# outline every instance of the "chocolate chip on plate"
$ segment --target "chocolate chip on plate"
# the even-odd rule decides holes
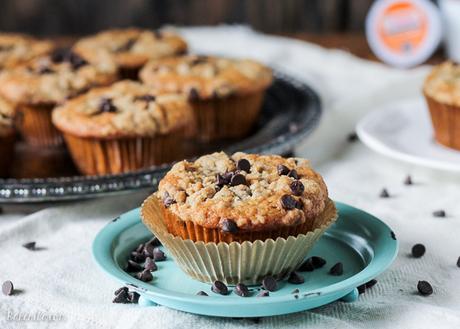
[[[280,164],[278,165],[277,166],[277,171],[280,176],[283,175],[287,175],[289,172],[289,168],[284,165]]]
[[[260,291],[257,295],[257,297],[268,297],[269,295],[269,291],[265,290]]]
[[[114,295],[118,295],[121,291],[125,291],[126,293],[128,292],[128,288],[126,287],[120,287],[122,288],[118,288],[114,293]]]
[[[29,242],[25,243],[21,246],[29,250],[34,251],[36,250],[36,242],[34,241]]]
[[[158,261],[162,261],[166,260],[166,256],[162,250],[157,247],[153,249],[153,259],[155,262]]]
[[[337,262],[330,270],[329,273],[330,275],[339,276],[343,274],[343,264],[341,262]]]
[[[157,268],[156,264],[152,258],[148,257],[147,257],[144,264],[144,269],[151,271],[156,271],[157,269]]]
[[[127,290],[121,290],[115,297],[112,301],[112,303],[121,303],[126,304],[130,302],[128,298],[128,295]]]
[[[325,259],[321,257],[317,256],[313,256],[311,257],[312,263],[315,269],[317,269],[321,268],[327,263]]]
[[[295,289],[292,291],[291,290],[291,294],[296,294],[300,293],[299,289],[297,288]]]
[[[130,259],[134,261],[139,263],[145,261],[146,256],[142,253],[136,251],[132,251],[130,255]]]
[[[376,283],[377,285],[377,280],[375,279],[373,279],[365,283],[366,289],[372,288]]]
[[[140,253],[142,253],[144,248],[144,243],[143,245],[142,243],[138,245],[134,251]]]
[[[150,245],[155,247],[160,246],[162,245],[160,241],[157,237],[153,237],[153,238],[149,240],[149,241],[145,243],[145,246]]]
[[[221,228],[222,232],[235,234],[236,233],[238,232],[238,227],[236,223],[230,219],[223,219],[221,223]]]
[[[426,296],[430,295],[433,293],[433,289],[430,283],[426,281],[418,281],[417,288],[419,292],[421,295]]]
[[[209,295],[205,292],[203,291],[199,291],[195,294],[198,296],[207,296]]]
[[[315,268],[313,264],[312,258],[310,257],[303,262],[298,269],[299,272],[310,272],[314,270]]]
[[[294,169],[292,169],[292,171],[291,169],[287,175],[289,177],[291,177],[297,180],[298,179],[298,175],[296,170]]]
[[[297,196],[301,196],[303,194],[304,190],[304,185],[299,180],[295,180],[290,184],[290,188],[293,194]]]
[[[294,271],[295,272],[291,272],[288,278],[288,282],[292,284],[300,284],[304,283],[304,279],[303,276],[300,275]]]
[[[143,254],[147,257],[153,258],[153,251],[155,247],[154,246],[150,244],[146,244],[143,250]]]
[[[390,196],[387,189],[385,188],[383,188],[380,193],[379,196],[382,198],[389,198]]]
[[[396,236],[394,232],[392,231],[391,230],[390,235],[393,240],[396,240]]]
[[[286,194],[282,196],[280,201],[283,208],[287,210],[291,210],[297,208],[297,205],[298,201],[294,198],[291,196],[287,194]]]
[[[404,181],[404,184],[407,185],[413,185],[412,177],[409,175],[407,176],[406,177]]]
[[[241,283],[238,283],[235,287],[235,292],[238,296],[243,297],[248,297],[250,294],[250,292],[247,286]]]
[[[412,248],[411,252],[413,257],[415,258],[419,258],[423,256],[425,253],[426,249],[424,245],[422,244],[415,244]]]
[[[132,260],[128,260],[128,263],[126,269],[125,267],[125,272],[131,273],[135,272],[139,272],[139,271],[143,270],[143,267],[139,264],[135,262]]]
[[[165,192],[163,196],[163,200],[162,200],[165,207],[167,208],[176,202],[173,197],[170,196],[168,192]]]
[[[231,186],[244,185],[246,184],[246,180],[244,176],[241,174],[236,174],[231,177],[230,184]]]
[[[276,279],[272,276],[266,276],[262,281],[262,286],[264,289],[272,292],[277,290],[278,285]]]
[[[133,292],[128,292],[128,301],[134,304],[137,304],[139,300],[140,296],[140,294],[136,292],[132,291]]]
[[[213,286],[212,284],[211,290],[215,293],[223,295],[227,295],[228,293],[228,289],[226,285],[223,282],[219,281],[214,281]]]
[[[153,276],[149,270],[143,270],[143,271],[138,273],[136,276],[136,278],[144,282],[148,282],[152,280],[153,280]]]
[[[8,281],[3,282],[2,287],[2,293],[5,295],[9,296],[13,294],[14,292],[14,287],[12,282],[8,280]]]
[[[438,211],[434,211],[433,214],[434,217],[446,217],[446,212],[443,210],[436,210]]]
[[[237,163],[237,169],[240,170],[244,171],[248,173],[250,172],[250,168],[251,168],[250,162],[246,159],[239,159]]]

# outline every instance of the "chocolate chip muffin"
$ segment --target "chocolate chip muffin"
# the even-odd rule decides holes
[[[3,72],[0,76],[0,94],[17,108],[17,123],[19,131],[27,142],[35,145],[48,146],[60,144],[62,140],[61,136],[51,123],[51,112],[54,107],[73,97],[86,91],[95,86],[101,86],[111,84],[116,78],[116,65],[108,59],[98,64],[89,63],[86,59],[72,52],[58,49],[49,55],[38,57],[25,64]]]
[[[169,31],[153,30],[145,30],[132,28],[126,29],[115,29],[101,32],[95,35],[84,38],[77,42],[74,47],[74,50],[85,57],[96,60],[99,53],[106,52],[113,58],[119,67],[121,78],[128,79],[138,79],[138,74],[139,70],[148,60],[161,58],[180,54],[184,54],[187,50],[187,44],[182,38],[173,32]]]
[[[0,98],[0,152],[1,156],[0,163],[0,179],[8,176],[10,166],[12,162],[14,150],[15,135],[15,131],[13,125],[14,110],[12,106],[7,102],[4,99]]]
[[[0,70],[9,69],[26,62],[34,58],[51,52],[53,48],[53,44],[49,41],[39,40],[29,36],[20,34],[10,33],[0,33]]]
[[[252,60],[242,59],[233,59],[210,56],[189,55],[185,56],[151,61],[140,71],[140,78],[145,83],[160,91],[178,92],[187,95],[192,105],[196,119],[198,136],[203,142],[222,138],[237,138],[247,135],[257,119],[262,104],[265,91],[272,82],[272,73],[270,69],[259,63]]]
[[[191,110],[185,97],[177,94],[162,94],[152,93],[151,88],[134,81],[125,80],[103,88],[96,88],[85,94],[70,100],[53,112],[53,123],[63,134],[74,161],[81,172],[88,175],[101,174],[112,174],[132,171],[182,158],[182,137],[193,121]]]
[[[195,162],[182,161],[174,165],[161,181],[156,196],[161,200],[166,223],[169,232],[184,239],[208,242],[237,242],[284,238],[312,231],[323,221],[322,215],[331,204],[326,186],[321,176],[312,170],[307,160],[296,158],[284,158],[280,156],[237,153],[229,156],[222,152],[199,157]]]

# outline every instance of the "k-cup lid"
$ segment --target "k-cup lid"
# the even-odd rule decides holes
[[[378,0],[371,7],[366,19],[366,36],[371,49],[378,58],[384,62],[393,66],[404,68],[412,67],[422,63],[430,57],[439,45],[442,37],[442,30],[439,9],[428,0]]]

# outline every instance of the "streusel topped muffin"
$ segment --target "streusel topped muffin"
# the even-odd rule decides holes
[[[10,33],[0,33],[0,70],[7,68],[11,68],[15,66],[26,62],[34,58],[50,52],[53,48],[53,44],[49,41],[39,40],[32,37],[20,34]]]
[[[460,65],[450,62],[446,62],[439,65],[435,66],[425,81],[424,86],[424,90],[425,94],[442,103],[453,105],[460,106]]]

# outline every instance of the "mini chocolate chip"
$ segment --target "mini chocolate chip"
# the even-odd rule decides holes
[[[296,170],[294,169],[292,169],[292,171],[291,169],[287,175],[289,177],[291,177],[297,180],[298,179],[298,175]]]
[[[157,98],[153,95],[149,94],[143,94],[145,95],[141,95],[134,97],[134,101],[143,101],[148,103],[150,102],[154,102],[156,99]]]
[[[198,296],[207,296],[209,295],[205,292],[203,291],[199,291],[195,294]]]
[[[128,294],[127,291],[123,290],[121,290],[115,297],[112,301],[112,303],[121,303],[126,304],[130,302],[128,298]]]
[[[114,293],[114,295],[118,295],[121,291],[125,291],[126,293],[128,292],[128,288],[126,287],[120,287],[122,288],[118,288]]]
[[[141,271],[144,268],[139,264],[137,263],[132,260],[128,260],[127,265],[124,271],[129,273]]]
[[[418,281],[417,288],[419,292],[421,295],[426,296],[430,295],[433,293],[433,289],[430,283],[426,281]]]
[[[304,186],[301,181],[297,180],[294,180],[290,185],[291,190],[293,194],[297,196],[301,196],[303,194],[304,190]]]
[[[298,203],[296,199],[289,195],[286,194],[281,197],[281,204],[283,208],[287,210],[291,210],[296,208],[298,207]]]
[[[237,169],[240,170],[244,171],[248,173],[250,172],[250,168],[251,168],[250,162],[246,159],[239,159],[237,163]]]
[[[382,198],[389,198],[390,196],[386,188],[383,188],[380,193],[379,196]]]
[[[156,271],[157,269],[157,268],[156,264],[152,258],[148,257],[147,257],[144,264],[144,269],[151,271]]]
[[[225,179],[227,178],[220,174],[217,174],[216,177],[216,185],[220,187],[224,187],[223,186],[228,184],[229,182],[229,180]]]
[[[149,240],[149,241],[145,243],[145,246],[150,245],[155,247],[160,246],[162,245],[160,241],[157,237],[153,237],[153,238]]]
[[[230,185],[233,186],[242,185],[246,184],[246,180],[244,176],[241,174],[237,174],[233,175],[230,181]]]
[[[99,106],[99,112],[97,113],[105,113],[103,112],[113,113],[117,111],[117,108],[115,107],[111,98],[107,98],[103,97],[105,98],[101,98]]]
[[[280,176],[283,175],[287,175],[289,172],[289,168],[284,165],[280,164],[278,165],[277,166],[277,171]]]
[[[295,296],[294,294],[294,298],[297,299],[300,297],[296,294]]]
[[[68,56],[68,54],[70,50],[67,48],[57,48],[51,53],[50,57],[52,62],[56,63],[60,63],[66,60]]]
[[[153,251],[155,247],[154,246],[150,244],[146,244],[143,251],[143,254],[147,257],[153,258]]]
[[[317,256],[313,256],[311,257],[312,263],[315,269],[317,269],[321,268],[327,263],[326,260],[321,257]]]
[[[409,175],[405,178],[404,183],[406,185],[413,185],[412,177]]]
[[[84,66],[88,64],[88,62],[83,58],[77,54],[73,52],[70,52],[69,55],[68,60],[70,63],[73,69],[73,70],[77,70]]]
[[[139,300],[140,296],[140,294],[136,292],[132,291],[134,292],[128,292],[128,298],[129,302],[134,303],[132,304],[137,304]]]
[[[238,283],[235,287],[235,292],[238,296],[243,297],[248,297],[250,294],[250,292],[247,286],[241,283]]]
[[[272,276],[266,276],[262,281],[262,286],[265,290],[272,291],[272,292],[277,290],[278,285],[276,279]]]
[[[353,132],[349,133],[347,137],[347,141],[351,143],[357,141],[359,138],[356,132]]]
[[[9,296],[13,294],[14,292],[14,287],[12,282],[8,280],[8,281],[3,282],[2,287],[2,293],[5,295]]]
[[[291,294],[296,294],[300,293],[299,289],[297,288],[295,289],[292,291],[291,290]]]
[[[364,293],[366,289],[366,285],[364,284],[361,285],[357,287],[358,291],[359,294],[363,294]]]
[[[302,263],[298,269],[298,271],[303,272],[310,272],[314,270],[315,268],[313,264],[312,258],[310,257]]]
[[[288,282],[292,284],[300,284],[304,283],[304,277],[295,272],[291,272],[288,278]]]
[[[372,288],[376,283],[377,285],[377,280],[375,279],[373,279],[365,283],[366,289]]]
[[[434,217],[446,217],[446,212],[443,210],[436,210],[438,211],[434,211],[433,214]]]
[[[460,269],[460,255],[458,259],[457,260],[457,264],[456,262],[457,267],[459,267]]]
[[[162,250],[158,248],[154,248],[153,251],[153,259],[156,263],[158,261],[162,261],[166,260],[166,256]]]
[[[191,88],[189,91],[188,96],[189,100],[194,101],[199,100],[200,98],[200,96],[198,90],[195,88]]]
[[[214,281],[213,286],[212,284],[211,290],[215,293],[223,295],[227,295],[228,293],[228,289],[226,285],[223,282],[219,281]]]
[[[144,243],[143,245],[142,243],[138,245],[134,251],[139,252],[137,253],[142,253],[144,248]]]
[[[330,275],[339,276],[343,274],[343,264],[341,262],[337,262],[330,270],[329,273]]]
[[[167,208],[173,204],[176,203],[176,202],[173,197],[170,196],[168,192],[165,192],[163,198],[163,203],[166,208]]]
[[[265,290],[260,291],[257,295],[257,297],[269,297],[269,291]]]
[[[143,271],[138,273],[136,276],[136,278],[144,282],[148,282],[152,280],[153,280],[153,276],[149,270],[143,270]]]
[[[22,246],[27,249],[33,251],[37,250],[36,249],[36,243],[35,241],[31,241],[31,242],[24,243]]]
[[[392,231],[391,230],[390,235],[393,240],[396,240],[396,236],[394,232]]]
[[[415,258],[419,258],[423,256],[425,253],[426,249],[424,245],[422,244],[415,244],[412,248],[411,253],[412,251],[412,256]]]
[[[226,233],[230,233],[234,234],[238,232],[238,228],[237,224],[233,221],[229,219],[223,219],[221,222],[221,228],[222,232]]]
[[[142,253],[134,251],[135,252],[131,252],[130,257],[130,259],[136,262],[141,262],[145,261],[146,256]]]

